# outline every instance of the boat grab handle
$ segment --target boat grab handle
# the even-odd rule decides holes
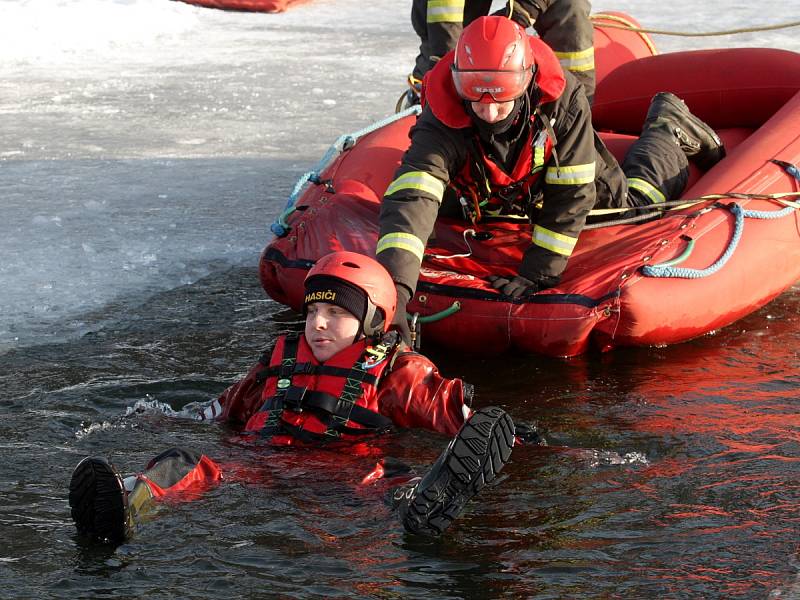
[[[641,269],[641,273],[646,277],[674,278],[697,279],[709,276],[721,269],[728,261],[733,254],[741,238],[745,217],[760,219],[778,219],[797,211],[792,206],[776,211],[744,211],[741,206],[735,203],[731,203],[727,205],[720,205],[729,209],[735,217],[735,222],[733,234],[726,250],[715,263],[704,269],[683,268],[671,266],[685,259],[693,246],[688,247],[680,257],[657,265],[644,265]]]

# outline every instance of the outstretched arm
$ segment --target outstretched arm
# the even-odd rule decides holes
[[[448,379],[442,376],[432,362],[421,354],[410,352],[404,352],[397,356],[391,373],[381,382],[378,400],[379,411],[393,421],[396,426],[407,428],[420,428],[449,435],[455,435],[471,412],[472,385],[466,384],[460,379]]]
[[[245,424],[253,414],[258,411],[262,403],[262,394],[264,386],[265,374],[271,351],[267,351],[259,361],[250,370],[245,377],[227,388],[218,398],[208,403],[199,410],[199,420],[217,420],[241,424]]]

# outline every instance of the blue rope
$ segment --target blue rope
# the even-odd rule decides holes
[[[645,265],[641,270],[642,274],[647,277],[676,278],[698,279],[712,275],[724,266],[733,254],[741,238],[745,217],[761,219],[776,219],[784,217],[795,212],[795,208],[787,207],[778,211],[745,211],[737,204],[730,204],[729,208],[736,218],[733,235],[725,252],[715,263],[704,269],[677,268],[677,267]]]
[[[290,229],[286,221],[288,217],[295,209],[295,205],[306,183],[319,184],[321,174],[339,153],[351,148],[359,138],[407,116],[420,113],[421,109],[420,105],[414,105],[403,111],[389,116],[351,134],[345,134],[339,137],[329,149],[314,169],[303,174],[295,185],[287,201],[285,208],[270,227],[271,232],[278,237],[283,237],[287,235]]]

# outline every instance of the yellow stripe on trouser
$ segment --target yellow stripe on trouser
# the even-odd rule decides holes
[[[554,252],[561,255],[567,256],[571,255],[578,240],[578,237],[572,237],[549,230],[539,225],[535,225],[533,230],[532,241],[536,245]]]
[[[647,197],[651,204],[657,204],[664,203],[666,199],[663,193],[655,186],[646,180],[638,178],[628,178],[627,181],[629,189],[635,189]]]
[[[411,253],[421,262],[423,258],[425,243],[420,239],[412,234],[400,232],[386,234],[379,239],[376,248],[376,255],[386,250],[393,248],[407,251]]]
[[[564,185],[579,185],[593,182],[595,178],[595,162],[591,162],[593,163],[568,166],[548,167],[545,177],[545,182],[549,184]]]
[[[427,193],[435,197],[436,200],[441,203],[445,189],[445,185],[442,181],[427,173],[420,171],[413,171],[402,174],[398,177],[390,184],[383,196],[389,196],[399,191],[404,190],[411,189]]]
[[[554,52],[563,68],[574,72],[581,71],[587,71],[595,69],[594,48],[592,47],[581,51],[573,52]]]
[[[427,23],[432,23],[455,22],[460,23],[463,21],[464,7],[464,0],[429,0],[427,4],[427,15],[426,19]]]

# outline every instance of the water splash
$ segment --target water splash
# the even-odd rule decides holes
[[[75,433],[75,437],[81,441],[91,435],[104,431],[108,431],[117,428],[117,425],[109,421],[105,421],[101,423],[92,423],[86,426],[82,425]]]
[[[122,418],[126,418],[145,415],[162,414],[172,417],[179,417],[183,414],[175,411],[169,404],[156,400],[147,393],[146,399],[137,400],[133,406],[127,407],[126,411]]]
[[[648,465],[651,463],[644,454],[640,452],[629,452],[621,455],[614,451],[591,449],[579,449],[574,451],[580,459],[586,462],[590,468],[596,468],[606,466],[631,465]]]
[[[137,400],[134,404],[125,408],[124,414],[107,421],[81,426],[75,433],[75,437],[80,440],[84,439],[91,435],[102,432],[132,428],[136,428],[136,424],[125,421],[152,415],[195,420],[199,420],[199,414],[197,409],[190,405],[179,411],[174,410],[169,404],[159,401],[148,394],[144,398]]]

